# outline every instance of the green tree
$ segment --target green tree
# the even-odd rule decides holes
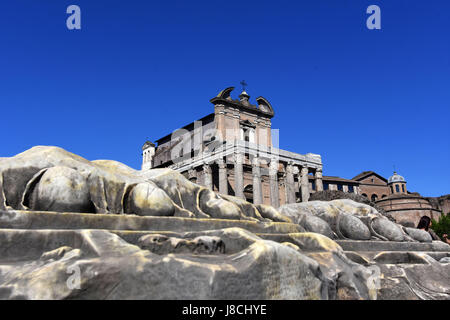
[[[433,219],[431,227],[438,236],[442,238],[442,234],[446,234],[450,235],[450,214],[442,214],[438,221],[437,221]]]

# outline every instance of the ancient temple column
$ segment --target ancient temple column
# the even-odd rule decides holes
[[[213,183],[212,172],[210,164],[206,163],[204,163],[203,166],[203,172],[204,186],[209,189],[213,190]]]
[[[301,188],[302,202],[307,202],[309,199],[310,194],[309,189],[308,170],[309,169],[305,166],[301,168]]]
[[[322,168],[317,168],[315,172],[315,180],[316,190],[317,192],[322,191],[323,191],[323,181]]]
[[[227,167],[224,160],[223,159],[219,159],[218,161],[219,173],[219,193],[226,195],[228,194],[228,184],[227,171]]]
[[[270,163],[269,171],[269,175],[270,195],[271,205],[276,208],[280,207],[279,206],[279,197],[278,176],[278,161],[274,159],[272,159]]]
[[[243,155],[240,153],[235,153],[234,156],[234,164],[235,186],[234,184],[235,190],[235,196],[241,198],[245,200],[244,191],[244,186],[243,165]]]
[[[295,203],[296,201],[295,191],[294,176],[293,168],[292,164],[287,164],[286,169],[286,189],[287,199],[287,203]]]
[[[261,204],[263,203],[262,194],[261,170],[259,161],[257,157],[252,158],[252,165],[253,185],[253,203],[256,204]]]
[[[300,168],[296,166],[294,166],[294,179],[296,175],[297,177],[297,181],[295,181],[295,189],[296,193],[300,191],[301,187],[300,170]],[[297,197],[296,200],[297,202]]]

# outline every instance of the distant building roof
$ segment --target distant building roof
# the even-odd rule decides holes
[[[382,180],[386,182],[388,182],[388,180],[380,175],[373,171],[365,171],[352,178],[352,180],[360,181],[361,180],[371,175],[375,175],[376,176]]]
[[[323,181],[343,182],[347,183],[358,184],[360,182],[352,179],[347,179],[335,176],[323,176]]]

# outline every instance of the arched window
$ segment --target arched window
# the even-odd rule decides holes
[[[368,198],[367,194],[363,193],[362,196],[366,197],[367,198]]]
[[[386,198],[388,196],[386,195],[382,195],[382,199]]]
[[[390,188],[391,194],[393,194],[394,193],[393,188],[391,185]]]
[[[402,188],[402,192],[405,193],[405,186],[403,183]]]
[[[399,185],[397,185],[399,184],[395,185],[396,192],[399,193],[400,191]]]
[[[376,194],[374,194],[371,196],[371,200],[374,202],[378,200],[378,198]]]

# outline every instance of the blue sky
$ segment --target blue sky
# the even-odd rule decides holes
[[[213,111],[209,100],[225,87],[236,86],[245,78],[252,103],[257,96],[267,97],[276,111],[272,127],[280,129],[280,148],[300,153],[320,153],[324,164],[324,174],[351,178],[364,170],[373,170],[386,177],[392,174],[393,164],[407,180],[409,189],[430,197],[450,193],[450,132],[449,128],[450,74],[450,1],[363,1],[355,0],[283,1],[185,1],[17,0],[4,2],[0,8],[0,78],[1,138],[0,157],[12,156],[35,145],[56,145],[89,159],[115,159],[135,168],[140,168],[142,145],[147,137],[154,140]],[[66,8],[72,4],[80,5],[82,13],[82,30],[70,32],[66,27]],[[373,3],[381,7],[382,30],[366,29],[367,7]]]

